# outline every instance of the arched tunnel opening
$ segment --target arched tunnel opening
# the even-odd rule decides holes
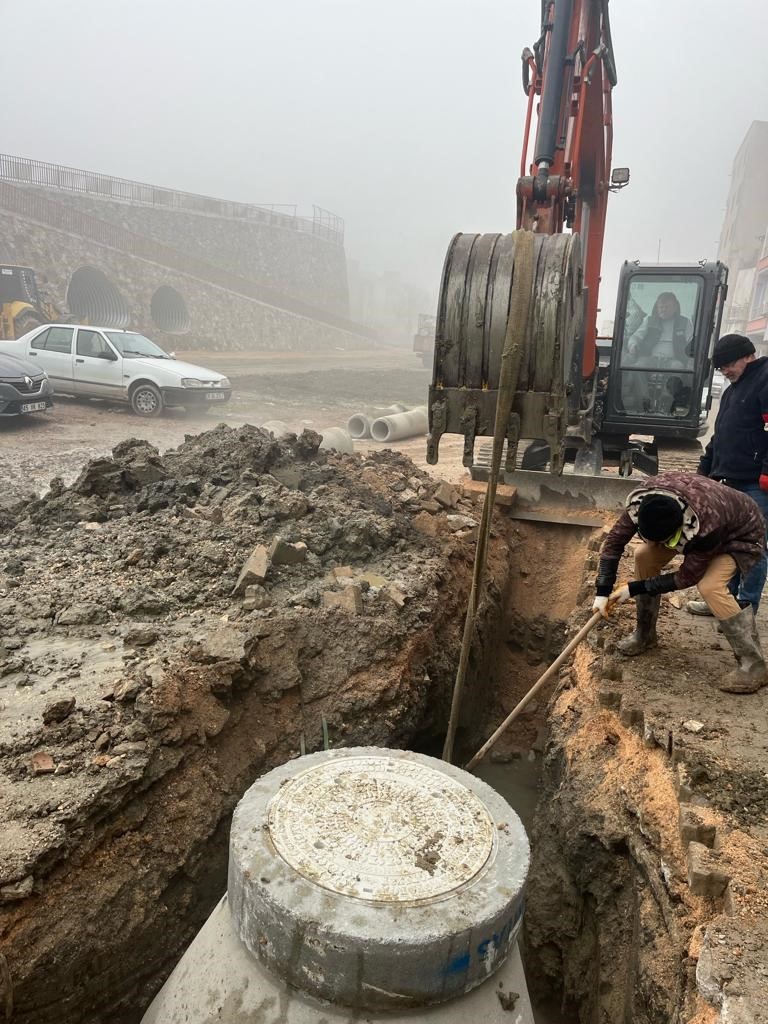
[[[117,287],[101,270],[87,265],[75,271],[68,286],[67,301],[70,310],[78,321],[103,326],[121,328],[128,327],[130,320],[130,312],[128,306]]]
[[[169,334],[181,335],[189,333],[191,327],[191,323],[187,307],[183,297],[177,290],[170,286],[164,285],[158,288],[152,296],[150,310],[153,322],[162,331]]]

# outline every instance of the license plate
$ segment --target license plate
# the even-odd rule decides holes
[[[208,393],[206,396],[207,400],[212,400],[214,401],[219,400],[226,400],[226,394],[220,393]]]
[[[35,402],[33,403],[26,403],[21,405],[20,409],[21,413],[28,413],[42,411],[46,409],[46,402]]]

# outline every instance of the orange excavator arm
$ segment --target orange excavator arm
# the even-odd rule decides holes
[[[607,0],[542,0],[542,32],[533,49],[523,50],[523,84],[528,97],[528,103],[517,192],[517,226],[545,234],[559,234],[568,229],[581,235],[585,291],[582,363],[583,379],[590,378],[595,371],[598,299],[608,193],[611,188],[612,128],[611,92],[617,81],[613,54]],[[538,115],[530,165],[533,114]]]

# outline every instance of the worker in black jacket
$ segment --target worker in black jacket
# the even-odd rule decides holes
[[[713,434],[700,460],[698,472],[749,495],[759,506],[768,525],[768,357],[757,358],[755,347],[748,337],[737,334],[727,334],[715,344],[712,362],[730,382],[721,399]],[[745,576],[735,575],[730,590],[744,608],[750,603],[756,614],[768,570],[768,560],[764,551],[762,559]],[[712,614],[704,601],[689,601],[687,607],[694,614]]]

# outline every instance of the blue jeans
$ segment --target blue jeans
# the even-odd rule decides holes
[[[737,571],[730,583],[729,590],[738,601],[743,604],[750,603],[756,615],[760,602],[762,593],[768,573],[768,557],[764,546],[763,555],[760,561],[743,576]],[[734,488],[751,497],[759,507],[766,521],[768,531],[768,492],[762,491],[757,483],[750,483]]]

